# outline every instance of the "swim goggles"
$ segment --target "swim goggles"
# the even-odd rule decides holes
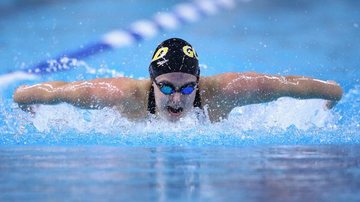
[[[159,82],[154,81],[155,83],[158,87],[161,92],[166,95],[170,95],[176,92],[178,92],[184,95],[188,95],[192,93],[194,91],[197,84],[194,82],[188,83],[178,88],[174,87],[174,85],[170,83],[166,82],[162,82],[158,83]]]

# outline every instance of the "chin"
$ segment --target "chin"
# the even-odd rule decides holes
[[[166,117],[165,117],[167,121],[174,122],[176,122],[180,120],[181,118],[182,117],[184,116],[180,115],[176,116],[170,115],[166,115]]]

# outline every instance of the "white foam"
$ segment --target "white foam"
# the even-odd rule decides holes
[[[22,134],[21,141],[36,142],[39,138],[39,131],[44,141],[50,142],[69,143],[76,144],[80,141],[91,144],[151,145],[224,145],[267,144],[271,143],[284,144],[355,143],[360,142],[359,125],[359,86],[350,90],[339,103],[335,110],[326,110],[324,106],[325,100],[300,100],[289,98],[282,98],[270,103],[251,105],[235,108],[231,113],[228,119],[215,123],[210,123],[206,121],[199,121],[193,112],[186,117],[175,123],[170,123],[162,120],[151,118],[138,122],[132,122],[123,117],[115,109],[91,110],[80,109],[67,104],[63,104],[52,106],[40,106],[36,111],[36,117],[30,117],[15,106],[16,111],[9,112],[8,104],[1,106],[0,115],[4,117],[5,125],[0,127],[4,134]]]
[[[267,104],[252,105],[236,108],[233,110],[228,119],[222,122],[213,124],[207,121],[199,121],[196,117],[196,113],[191,113],[180,121],[175,123],[170,123],[162,120],[154,119],[137,122],[129,121],[123,117],[115,110],[109,108],[101,110],[82,110],[67,104],[62,104],[54,106],[42,106],[37,109],[36,116],[33,121],[34,125],[39,131],[48,132],[54,129],[56,130],[73,129],[81,133],[87,133],[96,132],[105,134],[124,133],[130,134],[169,133],[187,133],[192,130],[197,135],[205,133],[209,134],[216,133],[227,133],[240,134],[245,131],[254,130],[261,130],[265,131],[276,128],[280,130],[285,130],[290,127],[294,126],[300,130],[307,130],[315,127],[318,128],[327,127],[327,124],[334,122],[334,116],[331,111],[323,108],[324,100],[297,100],[289,98],[282,98],[277,101]]]
[[[267,104],[251,105],[235,108],[232,112],[228,120],[238,123],[244,130],[251,130],[255,128],[269,129],[274,128],[285,130],[294,125],[297,129],[306,130],[315,127],[319,128],[326,127],[328,123],[332,123],[334,118],[331,110],[325,109],[325,101],[317,99],[305,100],[299,100],[291,98],[281,98],[276,101]]]

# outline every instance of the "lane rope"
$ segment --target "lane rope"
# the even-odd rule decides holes
[[[94,43],[89,44],[80,49],[61,54],[53,60],[45,60],[35,65],[28,68],[11,72],[0,76],[0,87],[21,80],[30,80],[38,78],[39,75],[44,75],[56,72],[69,70],[75,67],[76,61],[104,52],[132,45],[144,40],[152,38],[162,31],[170,31],[176,29],[185,24],[196,22],[205,17],[214,15],[223,10],[233,9],[236,5],[236,0],[198,0],[190,3],[182,3],[175,5],[173,10],[169,12],[160,12],[156,14],[150,19],[136,21],[130,25],[128,29],[119,29],[111,31],[103,35],[99,41]],[[247,2],[251,0],[240,0],[243,2]]]

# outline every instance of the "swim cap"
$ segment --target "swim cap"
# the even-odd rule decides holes
[[[163,74],[175,72],[179,72],[191,74],[199,78],[200,71],[197,54],[194,49],[189,43],[184,40],[177,38],[172,38],[162,42],[156,49],[149,67],[150,77],[154,80],[158,76]]]

